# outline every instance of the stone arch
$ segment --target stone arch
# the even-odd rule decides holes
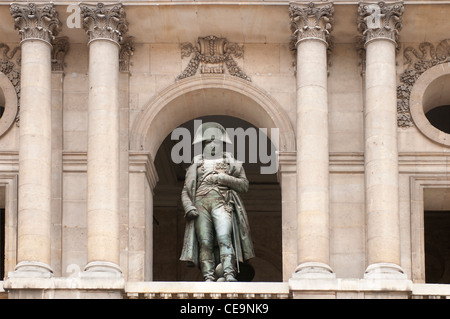
[[[295,151],[295,135],[291,122],[279,103],[264,91],[249,82],[226,75],[213,76],[197,76],[181,80],[164,89],[147,104],[137,118],[131,130],[130,139],[130,151],[147,150],[153,159],[164,138],[175,128],[186,121],[205,115],[228,115],[238,117],[247,121],[257,127],[270,129],[271,128],[279,128],[279,151]]]
[[[145,153],[147,158],[147,164],[143,168],[152,170],[146,172],[147,180],[151,174],[150,190],[146,193],[147,209],[142,213],[146,215],[146,220],[153,220],[153,190],[157,182],[157,174],[153,162],[160,147],[164,140],[175,128],[188,121],[208,115],[225,115],[239,118],[259,128],[266,128],[269,134],[271,128],[278,128],[279,137],[278,150],[280,152],[278,176],[281,190],[281,217],[284,223],[293,223],[295,219],[295,173],[295,134],[289,118],[279,103],[267,93],[250,82],[227,75],[207,75],[190,77],[179,81],[167,87],[149,101],[137,117],[130,131],[130,153],[140,154]],[[290,231],[282,228],[281,232],[283,280],[287,280],[293,271],[297,257],[292,238],[294,234]],[[153,266],[153,258],[147,258],[145,262],[146,273],[145,278],[152,278]],[[146,254],[151,253],[154,239],[149,239],[151,243]],[[153,238],[153,229],[148,229],[149,238]]]

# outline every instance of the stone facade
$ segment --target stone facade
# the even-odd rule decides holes
[[[39,3],[0,1],[0,168],[0,207],[4,217],[4,275],[0,293],[11,298],[409,298],[450,296],[449,250],[428,245],[425,228],[450,222],[426,224],[427,212],[450,212],[450,133],[437,128],[426,118],[427,111],[450,104],[446,86],[450,84],[449,3],[435,1],[371,2],[341,1],[323,2],[258,1],[123,1],[105,4],[96,1]],[[194,119],[215,119],[230,127],[278,129],[270,138],[277,147],[277,174],[262,174],[253,166],[247,166],[251,189],[243,198],[248,211],[257,256],[251,263],[255,273],[253,282],[234,284],[202,283],[197,269],[190,269],[178,261],[184,222],[179,198],[186,165],[172,163],[170,133],[179,126],[190,128]],[[427,280],[429,270],[442,267],[434,283]]]

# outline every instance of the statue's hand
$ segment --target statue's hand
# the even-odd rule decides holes
[[[206,178],[205,180],[209,183],[213,184],[217,184],[218,182],[218,173],[216,172],[212,172],[214,173],[209,174]]]
[[[187,220],[191,220],[197,218],[199,214],[198,213],[196,209],[191,209],[190,211],[186,213],[186,218]]]

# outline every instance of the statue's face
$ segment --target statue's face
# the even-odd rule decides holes
[[[212,140],[210,141],[204,141],[203,144],[203,153],[204,157],[209,158],[218,158],[222,156],[223,152],[223,142],[220,140]]]

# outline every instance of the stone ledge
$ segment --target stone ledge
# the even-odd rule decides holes
[[[11,298],[104,298],[124,298],[135,299],[139,298],[152,299],[179,299],[183,298],[196,299],[233,299],[237,298],[256,299],[325,298],[361,299],[366,298],[390,298],[437,299],[450,298],[450,284],[414,284],[409,280],[346,279],[341,278],[329,279],[292,279],[288,282],[224,283],[189,282],[127,282],[122,278],[104,278],[54,277],[52,278],[7,278],[4,282],[0,281],[0,299]]]
[[[213,298],[217,299],[228,298],[253,298],[284,299],[290,298],[289,283],[265,282],[259,282],[255,283],[247,282],[220,283],[214,282],[127,282],[125,290],[128,298],[137,298],[141,297],[150,299],[157,298]]]
[[[432,299],[450,299],[450,284],[428,284],[424,283],[422,284],[413,284],[412,293],[413,298]]]
[[[409,280],[401,280],[389,279],[385,280],[373,279],[341,279],[290,279],[289,284],[290,290],[298,290],[311,291],[315,290],[342,291],[384,291],[388,290],[393,291],[412,291],[412,282]]]
[[[341,279],[299,279],[293,278],[289,280],[289,287],[293,297],[305,295],[311,295],[318,298],[322,295],[328,295],[332,298],[338,298],[338,295],[354,294],[360,296],[357,298],[365,298],[365,294],[378,295],[388,294],[401,296],[408,299],[412,292],[413,286],[412,281],[404,279]]]
[[[73,278],[57,277],[51,278],[7,278],[3,283],[3,289],[7,291],[10,290],[31,289],[42,290],[117,290],[124,290],[125,284],[125,280],[122,278],[83,278],[75,277]]]

